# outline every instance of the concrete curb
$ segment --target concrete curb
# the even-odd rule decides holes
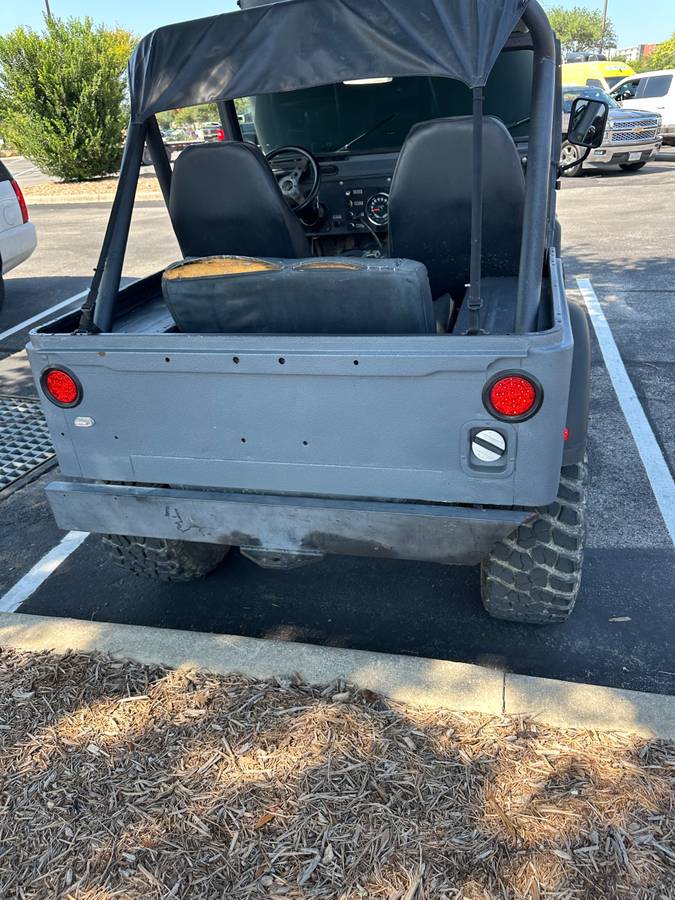
[[[29,651],[98,651],[148,664],[196,667],[218,673],[237,672],[258,678],[299,673],[310,683],[327,683],[341,676],[353,684],[381,693],[393,699],[415,705],[474,711],[496,715],[531,714],[543,722],[557,727],[630,732],[649,738],[675,739],[675,698],[603,687],[515,675],[462,663],[230,636],[7,613],[0,614],[0,646]]]

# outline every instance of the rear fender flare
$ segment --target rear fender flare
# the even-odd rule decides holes
[[[562,465],[567,466],[582,462],[586,449],[590,401],[591,377],[591,350],[590,329],[587,314],[583,307],[574,302],[568,302],[569,310],[574,342],[573,360],[567,418],[568,439],[565,445]]]

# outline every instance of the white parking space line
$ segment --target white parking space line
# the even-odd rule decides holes
[[[84,541],[88,537],[88,533],[72,531],[65,535],[61,542],[38,561],[12,588],[0,598],[0,612],[15,612],[44,582]]]
[[[611,330],[590,279],[576,278],[577,283],[587,308],[615,392],[637,447],[666,527],[675,545],[675,482],[625,367]]]
[[[21,322],[0,334],[0,342],[14,334],[23,330],[34,323],[83,298],[88,294],[89,290],[88,288],[47,309],[42,311],[28,319]]]

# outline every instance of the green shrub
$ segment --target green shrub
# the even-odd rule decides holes
[[[44,171],[68,181],[80,181],[115,172],[119,166],[127,114],[125,99],[125,76],[126,64],[133,45],[132,35],[120,29],[111,30],[94,26],[91,18],[62,20],[49,18],[42,33],[21,27],[0,39],[0,115],[5,140]]]

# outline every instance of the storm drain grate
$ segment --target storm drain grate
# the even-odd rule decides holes
[[[54,451],[45,419],[38,401],[13,397],[0,397],[0,493],[55,456]]]

